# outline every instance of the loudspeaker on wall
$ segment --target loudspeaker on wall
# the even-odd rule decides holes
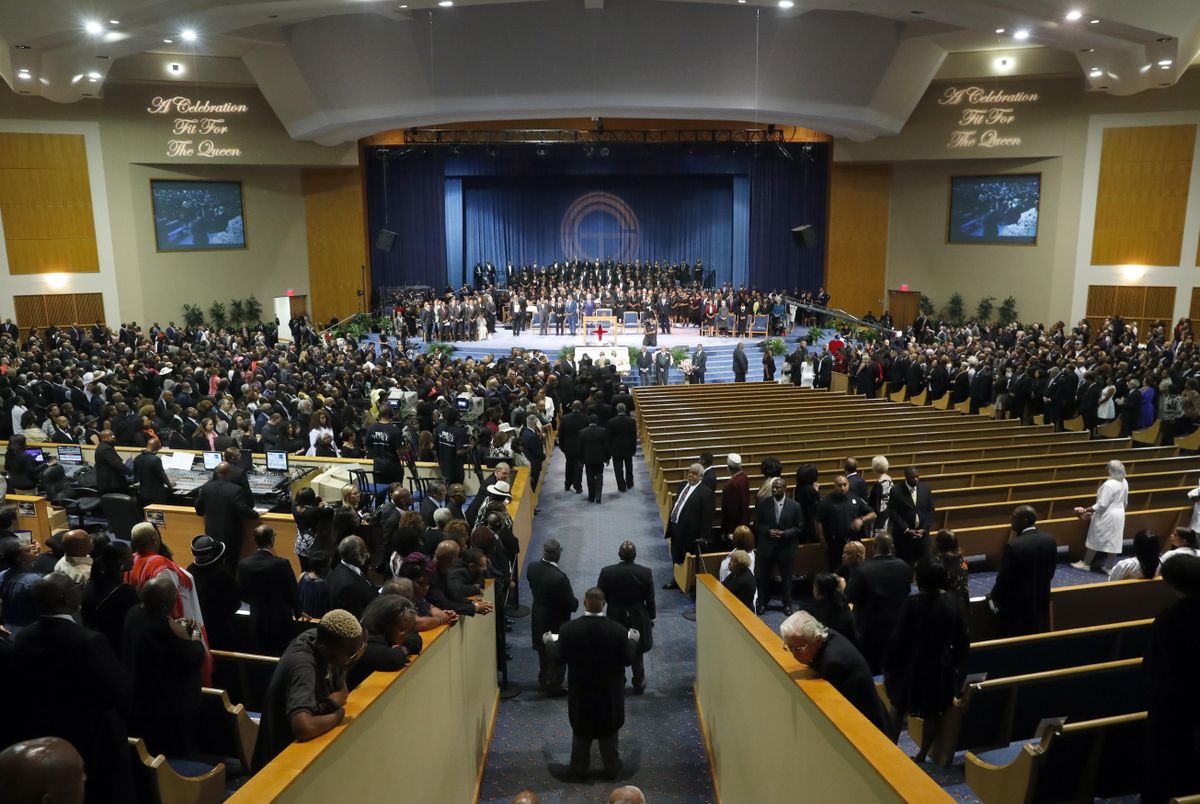
[[[395,242],[397,236],[395,232],[387,229],[382,229],[378,232],[375,244],[375,248],[384,252],[389,252],[393,249]]]

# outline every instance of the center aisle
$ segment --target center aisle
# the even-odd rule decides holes
[[[638,548],[638,563],[652,568],[658,597],[653,649],[644,657],[648,689],[643,696],[633,696],[631,684],[626,686],[626,721],[618,742],[625,769],[616,783],[597,778],[581,783],[561,781],[569,758],[571,738],[566,698],[551,699],[537,689],[537,658],[533,651],[530,618],[517,619],[509,638],[515,659],[509,663],[510,687],[521,691],[517,697],[501,701],[479,800],[491,804],[506,804],[524,787],[537,792],[543,802],[604,802],[609,791],[620,784],[637,784],[651,802],[712,802],[715,798],[692,693],[695,670],[695,624],[681,617],[692,606],[685,596],[658,588],[670,579],[671,565],[645,462],[640,452],[634,459],[634,490],[619,494],[611,467],[606,467],[604,504],[588,504],[586,494],[563,493],[564,459],[557,450],[548,465],[526,565],[540,559],[543,541],[556,537],[564,549],[559,565],[568,575],[582,612],[582,594],[595,583],[603,566],[618,562],[617,550],[622,540],[632,540]],[[528,585],[522,582],[521,603],[527,606],[532,598]],[[600,768],[597,746],[593,744],[592,770]]]

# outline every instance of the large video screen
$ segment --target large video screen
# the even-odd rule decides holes
[[[234,181],[207,181],[151,180],[151,193],[155,223],[156,243],[158,251],[179,251],[241,249],[247,247],[241,183]]]
[[[1037,242],[1041,174],[1015,174],[988,176],[959,176],[951,178],[949,219],[947,239],[949,243],[972,244],[1006,244],[1029,245]]]

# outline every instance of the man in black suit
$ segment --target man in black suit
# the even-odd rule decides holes
[[[869,496],[868,487],[864,478],[859,474],[856,457],[846,457],[843,464],[845,476],[847,480],[849,489],[851,493],[865,498]]]
[[[673,360],[670,353],[664,346],[659,349],[654,358],[655,374],[655,385],[669,385],[670,369]]]
[[[633,479],[632,460],[637,450],[637,423],[627,412],[628,408],[625,402],[616,402],[616,414],[607,424],[608,451],[613,463],[614,472],[619,492],[623,493],[633,488]],[[614,394],[614,401],[618,397]]]
[[[1034,384],[1033,379],[1024,365],[1020,365],[1015,371],[1008,385],[1008,390],[1010,398],[1009,407],[1013,418],[1023,422],[1026,416],[1028,405],[1034,391]],[[1098,401],[1099,388],[1097,388],[1097,403]]]
[[[133,479],[138,485],[138,499],[142,506],[157,503],[166,503],[170,501],[174,484],[168,477],[163,467],[161,458],[157,454],[162,445],[158,439],[151,437],[145,450],[133,459]]]
[[[928,553],[931,531],[934,519],[935,506],[929,485],[920,481],[920,476],[916,467],[910,466],[904,469],[905,483],[893,485],[888,510],[898,557],[913,566]]]
[[[129,494],[131,490],[129,483],[128,474],[123,461],[115,450],[116,437],[111,430],[105,430],[99,434],[100,442],[95,451],[95,464],[97,491],[101,494],[112,493]]]
[[[970,382],[970,414],[976,414],[981,409],[992,404],[993,377],[990,365],[986,362],[981,362]]]
[[[596,586],[603,592],[607,601],[607,616],[626,628],[636,629],[641,635],[637,649],[632,658],[632,683],[634,694],[641,695],[645,689],[644,654],[653,647],[652,625],[656,615],[655,591],[651,568],[636,564],[636,546],[629,540],[620,545],[618,552],[620,563],[607,566],[601,570]]]
[[[122,657],[135,689],[130,727],[134,735],[143,738],[151,754],[164,754],[169,757],[189,757],[194,745],[193,731],[194,717],[201,704],[201,670],[207,656],[199,623],[172,619],[170,614],[178,599],[178,592],[170,573],[158,575],[144,584],[139,591],[141,605],[131,608],[126,616],[122,636]]]
[[[682,565],[687,555],[696,552],[699,542],[710,535],[715,508],[713,491],[701,482],[705,470],[698,462],[689,467],[686,481],[680,486],[668,520],[665,537],[670,539],[673,564]],[[679,589],[673,578],[663,589]]]
[[[833,358],[825,348],[817,361],[814,371],[814,388],[830,388],[832,377]]]
[[[225,449],[222,455],[223,461],[229,465],[229,471],[226,479],[239,487],[243,501],[248,507],[253,507],[253,496],[246,471],[240,464],[241,450],[234,445]],[[214,477],[217,475],[214,470]]]
[[[257,512],[244,501],[240,487],[228,480],[229,464],[223,461],[217,467],[214,478],[200,487],[195,506],[196,513],[204,516],[206,534],[223,542],[227,546],[223,558],[229,567],[235,571],[240,559],[243,539],[243,521],[258,518]]]
[[[1036,529],[1037,514],[1031,506],[1019,506],[1014,511],[1011,522],[1011,537],[1004,550],[1000,568],[988,600],[990,607],[999,617],[1002,630],[1006,636],[1017,636],[1044,631],[1048,625],[1051,581],[1055,573],[1057,560],[1057,544],[1055,538]]]
[[[654,356],[650,353],[647,345],[643,344],[637,358],[637,366],[639,377],[639,385],[644,387],[650,384],[650,373],[651,369],[654,364]]]
[[[827,628],[805,610],[789,616],[780,626],[780,632],[789,650],[798,661],[807,665],[822,678],[826,680],[883,733],[890,733],[885,709],[877,691],[871,671],[862,655],[847,637]]]
[[[758,501],[752,529],[755,535],[756,553],[755,572],[758,590],[758,613],[763,613],[770,598],[770,585],[773,568],[778,568],[782,581],[782,599],[785,616],[792,613],[791,594],[793,565],[803,527],[803,514],[798,502],[786,495],[786,485],[783,479],[776,477],[772,482],[772,496]]]
[[[578,608],[579,602],[574,595],[569,578],[557,565],[561,555],[561,546],[557,540],[549,539],[543,544],[543,558],[526,569],[526,578],[533,595],[531,610],[532,645],[539,656],[538,687],[552,695],[562,695],[564,667],[547,652],[543,636],[547,632],[556,634]]]
[[[585,469],[588,493],[588,501],[600,504],[602,500],[604,469],[609,459],[608,446],[608,437],[606,429],[600,426],[598,417],[593,415],[589,417],[589,424],[579,435],[580,459]]]
[[[337,546],[340,563],[329,573],[328,584],[331,608],[347,610],[356,617],[360,617],[368,604],[378,596],[379,591],[365,576],[365,569],[369,556],[365,542],[359,536],[347,536]]]
[[[695,351],[692,356],[692,361],[694,382],[700,384],[704,384],[707,362],[707,354],[703,349],[703,344],[698,344]]]
[[[879,533],[874,540],[874,555],[855,569],[846,586],[846,599],[854,606],[855,618],[859,628],[863,653],[873,673],[881,672],[884,659],[898,620],[901,609],[911,590],[913,571],[909,565],[895,556],[891,536]]]
[[[63,574],[52,573],[33,585],[33,602],[39,619],[18,633],[12,650],[13,690],[45,690],[53,693],[13,695],[5,718],[13,717],[22,736],[56,736],[71,742],[83,758],[87,776],[86,788],[88,804],[135,801],[127,741],[127,719],[132,699],[132,687],[128,676],[104,635],[78,625],[81,588]]]
[[[583,402],[575,399],[571,404],[571,410],[562,417],[558,434],[558,443],[565,459],[564,492],[574,489],[575,493],[581,493],[582,479],[582,464],[580,460],[580,450],[579,439],[581,432],[589,425],[589,418],[583,411]]]
[[[554,656],[567,665],[569,674],[568,712],[573,734],[570,767],[576,777],[582,779],[589,772],[591,742],[598,739],[606,777],[613,780],[623,767],[618,752],[618,733],[624,722],[624,668],[631,664],[640,639],[640,633],[634,629],[627,629],[614,620],[604,616],[605,595],[599,588],[591,588],[585,594],[585,615],[565,624],[557,636],[548,632],[544,638]]]
[[[265,524],[254,529],[255,552],[239,561],[237,573],[244,601],[250,606],[250,625],[255,651],[274,656],[281,655],[294,635],[294,619],[298,614],[297,583],[295,573],[289,561],[273,554],[275,534],[273,529]]]
[[[420,513],[427,527],[435,526],[434,514],[438,509],[447,507],[445,482],[439,479],[434,479],[429,483],[426,494],[423,496],[420,507]]]
[[[748,370],[748,360],[745,353],[743,343],[739,340],[732,355],[732,367],[734,375],[734,381],[741,383],[746,381],[746,377]]]
[[[545,448],[545,442],[540,430],[537,416],[531,413],[526,417],[525,426],[521,429],[520,438],[526,458],[530,461],[530,488],[537,491],[542,466],[546,457]]]

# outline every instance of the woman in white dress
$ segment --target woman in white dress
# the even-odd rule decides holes
[[[806,354],[801,365],[801,379],[800,388],[814,388],[815,372],[811,354]]]
[[[1081,519],[1089,520],[1088,534],[1085,542],[1086,552],[1082,561],[1074,562],[1071,566],[1079,570],[1090,571],[1096,567],[1097,559],[1101,560],[1102,569],[1106,574],[1122,551],[1125,515],[1128,493],[1125,468],[1120,461],[1113,460],[1108,463],[1108,478],[1098,489],[1096,502],[1088,508],[1076,507],[1073,512]]]
[[[1116,417],[1116,407],[1114,399],[1116,390],[1116,386],[1109,377],[1102,389],[1098,403],[1097,414],[1098,421],[1102,424],[1110,422]]]
[[[1200,485],[1196,488],[1187,493],[1188,499],[1193,501],[1193,509],[1188,528],[1194,531],[1200,531]]]
[[[1189,528],[1177,527],[1169,538],[1167,545],[1168,549],[1160,558],[1160,563],[1155,575],[1162,576],[1162,566],[1169,560],[1178,555],[1200,556],[1197,532]]]
[[[1156,534],[1150,530],[1140,530],[1135,535],[1133,541],[1134,556],[1120,560],[1110,571],[1108,581],[1115,581],[1133,579],[1145,579],[1152,578],[1156,575],[1160,562],[1161,545]]]
[[[481,341],[485,341],[489,339],[489,335],[487,325],[487,319],[485,314],[481,311],[476,318],[477,340]]]

